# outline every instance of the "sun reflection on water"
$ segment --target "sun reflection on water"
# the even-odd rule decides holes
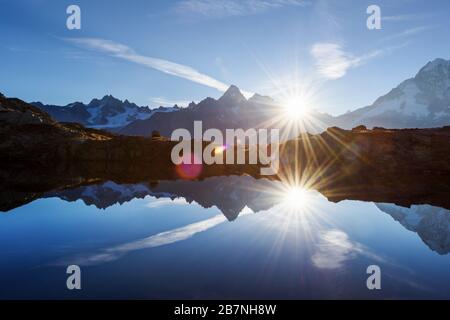
[[[288,189],[285,197],[284,198],[282,202],[290,209],[297,210],[295,209],[300,209],[306,207],[308,204],[308,199],[309,199],[311,195],[310,194],[306,189],[299,186],[293,186]]]

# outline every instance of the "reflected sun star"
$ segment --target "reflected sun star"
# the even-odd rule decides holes
[[[293,186],[288,189],[286,194],[283,200],[283,203],[290,209],[300,209],[305,208],[308,204],[309,194],[307,190],[299,186]]]

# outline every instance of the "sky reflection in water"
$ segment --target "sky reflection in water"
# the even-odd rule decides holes
[[[235,192],[199,192],[198,202],[210,208],[203,208],[189,197],[172,200],[166,196],[182,193],[179,186],[167,182],[159,188],[170,187],[173,192],[154,192],[160,199],[150,196],[134,200],[131,185],[126,188],[131,201],[99,209],[80,200],[68,202],[55,197],[37,200],[0,216],[0,268],[0,298],[294,298],[450,298],[449,211],[429,206],[414,206],[410,209],[388,204],[378,204],[355,201],[330,202],[316,191],[290,186],[286,189],[277,182],[249,182],[258,184],[251,194],[237,188]],[[65,267],[70,264],[79,264],[82,268],[82,290],[77,292],[65,289]],[[382,272],[382,291],[369,291],[366,287],[366,267],[372,264],[380,265]],[[94,203],[103,199],[93,199],[99,195],[111,197],[111,193],[99,192],[101,188],[114,189],[118,198],[121,186],[106,182],[95,190],[87,188],[80,195]],[[231,223],[213,203],[230,213],[231,207],[244,198],[248,204]],[[248,187],[248,177],[224,177],[214,181],[218,188],[231,182]],[[265,210],[257,210],[259,204]],[[433,221],[439,221],[439,229]],[[72,198],[58,194],[62,198]]]

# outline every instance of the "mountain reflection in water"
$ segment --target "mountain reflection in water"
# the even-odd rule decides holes
[[[277,206],[288,217],[299,215],[305,220],[316,220],[320,218],[320,211],[314,207],[315,200],[320,196],[317,191],[307,189],[303,187],[287,185],[279,180],[258,179],[248,176],[229,176],[227,177],[213,177],[200,181],[179,180],[169,181],[157,181],[150,183],[128,184],[119,184],[112,181],[58,191],[44,193],[40,197],[47,198],[55,197],[68,201],[82,200],[86,205],[93,205],[100,209],[105,209],[116,204],[121,204],[137,199],[142,199],[148,196],[158,199],[150,206],[155,207],[166,204],[183,203],[196,203],[205,208],[217,207],[228,221],[232,221],[245,211],[256,213],[268,210]],[[388,214],[397,221],[405,228],[418,234],[424,243],[432,250],[442,254],[447,254],[450,250],[450,210],[429,205],[413,205],[408,208],[393,204],[383,203],[375,203],[380,211]],[[107,249],[107,253],[89,259],[100,258],[107,260],[128,250],[155,246],[180,240],[185,236],[199,232],[205,228],[213,226],[224,221],[220,216],[173,231],[174,237],[170,234],[163,234],[149,237],[128,245]]]
[[[421,188],[409,196],[415,185],[408,180],[409,187],[402,190],[374,184],[363,187],[352,183],[310,184],[308,180],[264,179],[244,176],[214,176],[199,180],[163,180],[105,179],[62,177],[54,181],[36,180],[38,184],[26,179],[21,185],[4,184],[0,196],[0,205],[5,213],[0,216],[0,249],[7,264],[0,265],[0,280],[8,290],[0,291],[0,298],[71,298],[75,294],[58,286],[69,264],[81,265],[86,285],[78,296],[85,298],[327,298],[420,297],[449,297],[450,289],[448,285],[450,259],[450,211],[437,205],[446,205],[445,188],[441,192],[423,193]],[[365,286],[367,265],[380,265],[383,271],[383,290],[379,293],[368,291]]]

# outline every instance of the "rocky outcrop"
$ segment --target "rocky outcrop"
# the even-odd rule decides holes
[[[36,124],[55,124],[54,120],[46,113],[42,111],[38,108],[32,106],[18,99],[7,99],[4,95],[0,94],[0,122],[5,125],[12,125],[19,126],[17,125]]]
[[[395,173],[397,176],[403,172],[425,172],[431,174],[450,174],[450,126],[441,128],[429,129],[384,129],[380,128],[369,130],[363,126],[359,126],[351,130],[345,130],[335,127],[328,128],[323,134],[315,135],[304,134],[282,145],[282,157],[284,161],[292,165],[297,161],[302,166],[322,166],[326,163],[331,168],[341,167],[354,173],[369,169],[381,173]]]
[[[78,145],[82,145],[91,141],[99,142],[104,141],[111,140],[114,136],[106,132],[92,129],[87,129],[80,125],[71,123],[59,123],[55,121],[46,113],[37,108],[18,99],[10,99],[3,97],[0,100],[0,157],[4,164],[21,161],[31,164],[47,165],[51,166],[58,161],[64,161],[67,156],[70,155],[70,151]]]

